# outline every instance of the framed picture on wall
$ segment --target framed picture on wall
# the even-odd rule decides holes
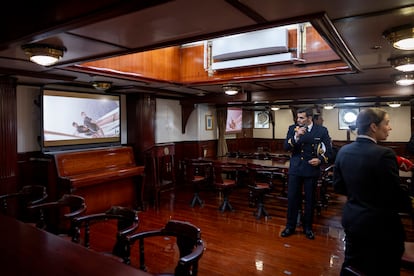
[[[255,111],[254,114],[254,128],[269,128],[269,115],[267,111]]]
[[[351,128],[355,126],[356,122],[357,115],[359,114],[359,108],[341,108],[343,109],[339,109],[338,116],[339,125],[339,129],[344,130],[350,129],[351,126]]]
[[[211,115],[205,115],[205,129],[208,130],[213,130],[213,116]]]

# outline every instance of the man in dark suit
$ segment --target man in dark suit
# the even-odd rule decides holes
[[[289,126],[286,138],[284,142],[284,148],[291,152],[288,185],[288,206],[286,227],[281,234],[282,237],[287,237],[295,233],[296,226],[300,207],[302,203],[302,193],[304,189],[305,201],[304,215],[302,221],[304,233],[308,239],[314,239],[314,233],[312,227],[314,211],[315,194],[317,182],[320,175],[320,164],[327,164],[332,153],[331,140],[327,128],[321,125],[312,124],[313,111],[310,107],[297,110],[297,124]]]
[[[386,140],[391,129],[389,116],[384,110],[377,108],[367,108],[360,112],[356,120],[357,134],[356,141],[342,147],[339,151],[335,162],[333,183],[335,192],[348,196],[343,210],[342,223],[345,233],[345,259],[342,267],[341,276],[348,275],[345,267],[352,267],[367,275],[385,275],[389,276],[400,275],[400,263],[404,248],[405,235],[399,212],[410,212],[411,206],[408,192],[402,189],[396,155],[392,149],[377,144],[378,141]]]

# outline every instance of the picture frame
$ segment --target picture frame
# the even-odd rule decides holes
[[[213,130],[214,125],[213,124],[213,115],[205,115],[205,130]]]
[[[338,126],[340,130],[347,130],[355,126],[357,116],[359,113],[360,109],[358,108],[340,108],[338,112]]]
[[[266,111],[254,111],[254,128],[263,129],[269,128],[270,127],[269,123],[270,119],[269,113]]]

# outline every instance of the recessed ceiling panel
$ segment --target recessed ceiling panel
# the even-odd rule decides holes
[[[96,39],[131,48],[137,48],[155,44],[198,36],[230,29],[255,24],[252,20],[228,4],[224,1],[216,0],[203,1],[185,0],[171,2],[137,12],[114,18],[73,30],[72,33],[84,36],[91,36]]]

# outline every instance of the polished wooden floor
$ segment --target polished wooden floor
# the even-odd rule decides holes
[[[253,213],[255,208],[249,207],[248,200],[248,189],[244,187],[238,187],[232,192],[230,200],[235,210],[231,212],[227,211],[223,213],[217,210],[221,200],[219,193],[213,190],[202,191],[200,194],[205,203],[202,207],[198,206],[191,208],[190,203],[192,196],[191,188],[186,186],[172,193],[168,192],[162,193],[161,208],[148,207],[139,214],[140,224],[138,231],[142,231],[161,227],[170,219],[175,219],[188,221],[196,225],[201,229],[206,248],[205,252],[200,261],[199,275],[204,276],[225,275],[229,276],[250,275],[297,275],[301,276],[324,275],[339,275],[340,268],[344,257],[344,234],[340,224],[341,214],[344,198],[331,193],[328,207],[322,210],[321,215],[315,215],[314,228],[316,236],[315,240],[307,240],[299,226],[295,235],[285,238],[279,236],[284,227],[287,203],[286,199],[278,196],[280,191],[276,189],[266,200],[266,207],[271,216],[270,218],[257,220]],[[155,242],[159,249],[153,248],[147,256],[149,271],[158,272],[163,269],[171,269],[173,262],[166,262],[155,256],[159,253],[177,255],[172,241],[164,239]],[[406,220],[409,238],[414,237],[412,221]],[[414,275],[411,271],[402,270],[401,275]],[[132,257],[132,263],[136,265],[136,256]],[[134,256],[138,251],[133,251]]]

